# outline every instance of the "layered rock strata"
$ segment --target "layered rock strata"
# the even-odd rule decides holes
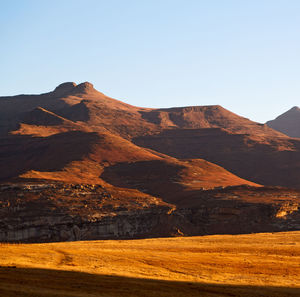
[[[185,207],[183,202],[180,206],[168,204],[158,198],[148,195],[127,197],[126,202],[116,194],[101,186],[57,183],[47,184],[23,184],[0,185],[0,242],[45,242],[83,240],[145,238],[149,237],[221,234],[228,233],[232,234],[258,232],[274,232],[300,229],[300,191],[277,188],[257,188],[245,186],[221,188],[205,191],[198,191],[189,197],[189,206]]]

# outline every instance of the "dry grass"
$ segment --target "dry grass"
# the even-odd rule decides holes
[[[0,296],[250,296],[300,296],[300,232],[282,232],[284,233],[240,235],[236,236],[222,235],[199,237],[134,240],[118,241],[97,241],[39,244],[4,244],[0,245],[1,256],[0,261]]]

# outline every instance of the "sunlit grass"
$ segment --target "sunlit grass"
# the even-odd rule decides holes
[[[75,271],[99,275],[172,281],[205,283],[210,284],[263,286],[300,288],[300,232],[285,232],[281,233],[273,233],[242,235],[219,235],[199,237],[167,238],[136,240],[127,240],[121,241],[115,240],[55,243],[41,244],[0,244],[0,265],[6,267],[27,268],[36,268]]]

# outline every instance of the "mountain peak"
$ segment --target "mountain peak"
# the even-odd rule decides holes
[[[297,106],[295,106],[290,109],[277,117],[273,120],[267,122],[266,124],[270,127],[287,135],[291,137],[300,137],[300,132],[299,128],[300,122],[300,108]]]
[[[92,84],[89,82],[83,82],[76,86],[76,91],[83,92],[95,91],[93,84]]]
[[[94,88],[93,84],[92,84],[89,82],[84,82],[77,85],[76,83],[72,82],[66,82],[59,85],[55,88],[54,93],[61,96],[62,95],[64,95],[74,93],[87,93],[96,91]]]
[[[283,119],[287,117],[299,116],[300,108],[297,106],[295,106],[293,107],[287,111],[277,117],[276,120],[279,119]]]
[[[300,108],[297,106],[295,106],[291,108],[288,112],[294,111],[299,112],[300,110]]]
[[[76,83],[72,82],[66,82],[64,83],[63,83],[57,86],[54,91],[55,93],[62,94],[73,91],[76,86],[77,86]]]

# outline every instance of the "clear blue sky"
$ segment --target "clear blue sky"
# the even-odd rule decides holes
[[[37,93],[46,92],[53,89],[59,84],[66,81],[82,82],[89,81],[99,90],[110,96],[138,106],[153,107],[162,107],[219,104],[232,111],[255,121],[264,122],[300,103],[300,1],[296,0],[121,0],[58,0],[0,0],[0,96],[24,93]]]

